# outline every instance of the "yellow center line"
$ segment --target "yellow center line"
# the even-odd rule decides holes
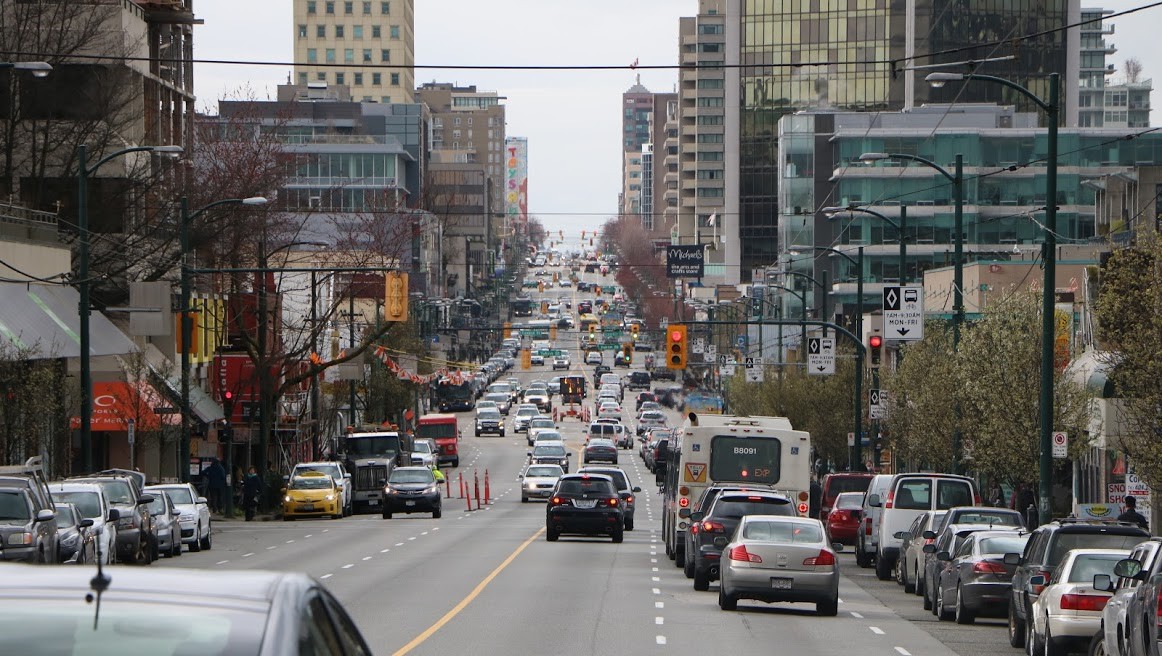
[[[422,633],[394,653],[393,656],[403,656],[427,640],[449,622],[465,608],[508,566],[534,541],[544,533],[545,528],[541,527],[518,547],[498,566],[479,583],[470,593],[438,620]]]

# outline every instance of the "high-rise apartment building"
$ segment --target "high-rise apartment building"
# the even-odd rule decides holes
[[[316,82],[350,86],[353,100],[367,102],[414,103],[414,0],[293,0],[294,28],[295,82],[300,85]]]
[[[1080,71],[1078,95],[1078,127],[1111,127],[1132,128],[1149,126],[1152,83],[1150,79],[1141,79],[1140,63],[1128,63],[1123,77],[1115,82],[1112,77],[1117,71],[1115,64],[1108,62],[1108,57],[1118,52],[1115,45],[1105,39],[1115,33],[1114,26],[1100,19],[1113,13],[1110,9],[1081,9],[1081,21],[1090,21],[1080,26]]]
[[[441,161],[448,162],[483,164],[486,174],[499,185],[506,175],[505,162],[505,106],[500,102],[506,99],[495,91],[479,91],[475,85],[458,86],[451,83],[431,82],[416,88],[416,101],[429,105],[432,117],[432,151],[440,151]]]
[[[640,171],[642,146],[652,141],[650,127],[654,104],[653,94],[641,84],[639,75],[634,85],[622,94],[622,124],[621,141],[623,156],[622,175],[623,179],[619,210],[622,215],[640,213],[641,199]]]
[[[622,96],[622,188],[619,198],[619,210],[621,214],[639,216],[643,229],[648,233],[656,248],[662,247],[669,239],[669,227],[663,215],[666,205],[676,206],[676,195],[668,200],[665,196],[666,190],[662,167],[667,129],[668,108],[678,97],[676,93],[654,93],[641,84],[640,77]]]

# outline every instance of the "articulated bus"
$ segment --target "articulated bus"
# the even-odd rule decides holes
[[[788,496],[796,505],[800,516],[808,516],[811,466],[811,442],[809,433],[793,429],[788,419],[780,417],[752,417],[721,415],[699,415],[690,412],[682,427],[673,431],[668,446],[664,491],[663,530],[667,555],[681,566],[684,562],[685,538],[692,506],[708,485],[731,484],[774,490]]]

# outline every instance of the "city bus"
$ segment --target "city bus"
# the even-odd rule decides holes
[[[450,378],[444,378],[434,385],[435,405],[441,412],[471,410],[475,408],[475,397],[471,378],[460,377],[456,379]]]
[[[709,484],[751,485],[785,494],[795,503],[800,516],[808,516],[811,468],[811,441],[809,433],[793,429],[789,420],[782,417],[751,417],[724,415],[701,415],[691,412],[682,427],[672,432],[666,456],[665,481],[663,489],[663,531],[667,556],[684,563],[685,539],[691,508]]]
[[[516,299],[511,302],[511,305],[513,316],[520,317],[531,317],[533,312],[533,302],[531,298],[526,298],[522,297]]]

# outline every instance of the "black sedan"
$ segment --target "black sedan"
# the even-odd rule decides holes
[[[979,616],[1007,617],[1012,574],[1016,566],[1004,564],[1004,553],[1022,553],[1030,535],[1010,530],[1002,531],[980,531],[970,534],[953,554],[942,552],[935,556],[948,566],[941,571],[936,594],[937,616],[943,619],[950,614],[961,624],[970,624]]]
[[[584,449],[583,456],[584,463],[599,462],[605,462],[613,464],[618,464],[618,448],[611,440],[599,439],[591,439]]]
[[[423,466],[396,467],[386,481],[384,487],[384,505],[382,511],[382,519],[391,519],[394,512],[408,513],[431,512],[434,519],[439,519],[442,515],[441,488],[430,468]]]
[[[609,535],[614,543],[622,543],[624,533],[622,503],[616,485],[609,476],[598,474],[568,474],[561,477],[549,498],[546,520],[546,541],[557,541],[561,534]]]

